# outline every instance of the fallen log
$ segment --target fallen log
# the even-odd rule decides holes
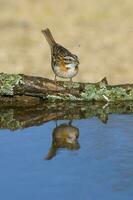
[[[108,85],[106,78],[97,83],[85,83],[75,82],[71,83],[67,81],[59,81],[55,83],[53,80],[46,79],[41,77],[29,76],[21,74],[7,74],[1,73],[0,76],[0,129],[9,129],[14,130],[33,126],[42,124],[52,120],[66,119],[70,120],[75,119],[89,118],[95,116],[99,118],[103,123],[106,123],[108,119],[108,115],[114,113],[122,114],[123,113],[133,113],[133,84],[117,85]]]
[[[1,104],[5,104],[9,102],[11,103],[12,101],[12,105],[16,106],[16,102],[21,102],[20,105],[21,107],[23,101],[30,102],[31,100],[34,105],[39,103],[40,99],[54,101],[58,100],[69,101],[100,101],[109,102],[128,101],[132,101],[133,99],[133,84],[115,85],[108,85],[106,78],[102,79],[100,82],[94,83],[86,83],[74,82],[72,83],[68,81],[59,81],[55,83],[53,80],[46,79],[41,77],[29,76],[21,74],[7,74],[1,73],[0,76],[0,100]],[[35,98],[30,98],[33,97]]]

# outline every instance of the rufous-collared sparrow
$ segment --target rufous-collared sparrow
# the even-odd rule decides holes
[[[63,78],[69,78],[71,82],[72,80],[72,78],[77,75],[78,71],[78,67],[79,63],[78,57],[70,52],[62,46],[60,44],[56,43],[49,29],[48,28],[44,30],[42,30],[42,32],[44,35],[50,46],[51,52],[51,64],[53,71],[55,75],[55,82],[56,80],[56,76]]]

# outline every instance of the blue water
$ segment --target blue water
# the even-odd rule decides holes
[[[5,200],[44,200],[42,199],[51,200],[55,199],[60,200],[100,200],[98,199],[107,200],[133,200],[133,115],[110,115],[107,124],[103,124],[100,120],[94,117],[94,118],[82,120],[73,120],[72,124],[78,128],[80,133],[78,140],[81,149],[75,150],[59,149],[57,155],[50,160],[45,160],[44,158],[47,154],[51,145],[52,137],[52,132],[55,126],[55,120],[39,126],[16,131],[4,130],[0,130],[0,199]],[[64,120],[62,121],[58,121],[58,125],[69,122]]]

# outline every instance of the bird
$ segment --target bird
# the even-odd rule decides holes
[[[56,77],[58,77],[70,79],[70,82],[72,82],[72,78],[77,75],[79,68],[78,69],[79,61],[79,60],[77,56],[73,54],[61,45],[57,43],[53,37],[51,32],[50,29],[46,28],[41,30],[47,41],[50,47],[51,51],[51,66],[53,71],[55,75],[55,77],[54,81],[56,82],[57,81]]]
[[[68,124],[64,123],[59,125],[58,126],[56,122],[56,126],[53,130],[52,135],[52,143],[49,151],[47,155],[44,159],[49,160],[53,158],[57,153],[59,149],[63,149],[64,148],[70,150],[78,150],[80,148],[80,144],[78,142],[78,138],[80,134],[79,131],[79,129],[71,124],[72,122],[71,120]]]

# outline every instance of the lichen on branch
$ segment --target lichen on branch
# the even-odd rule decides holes
[[[14,95],[14,88],[15,86],[20,84],[21,82],[22,84],[22,76],[17,74],[8,74],[0,73],[0,95],[8,95],[8,96],[12,95],[10,96]]]
[[[59,81],[55,83],[53,80],[51,80],[41,77],[31,76],[20,74],[7,74],[1,73],[0,76],[0,97],[7,96],[11,96],[15,97],[16,95],[19,96],[30,96],[34,97],[41,98],[44,100],[55,101],[80,101],[105,101],[109,102],[124,101],[133,100],[133,84],[117,85],[108,85],[106,78],[102,79],[100,82],[94,83],[88,83],[74,82],[72,83],[68,81]]]

